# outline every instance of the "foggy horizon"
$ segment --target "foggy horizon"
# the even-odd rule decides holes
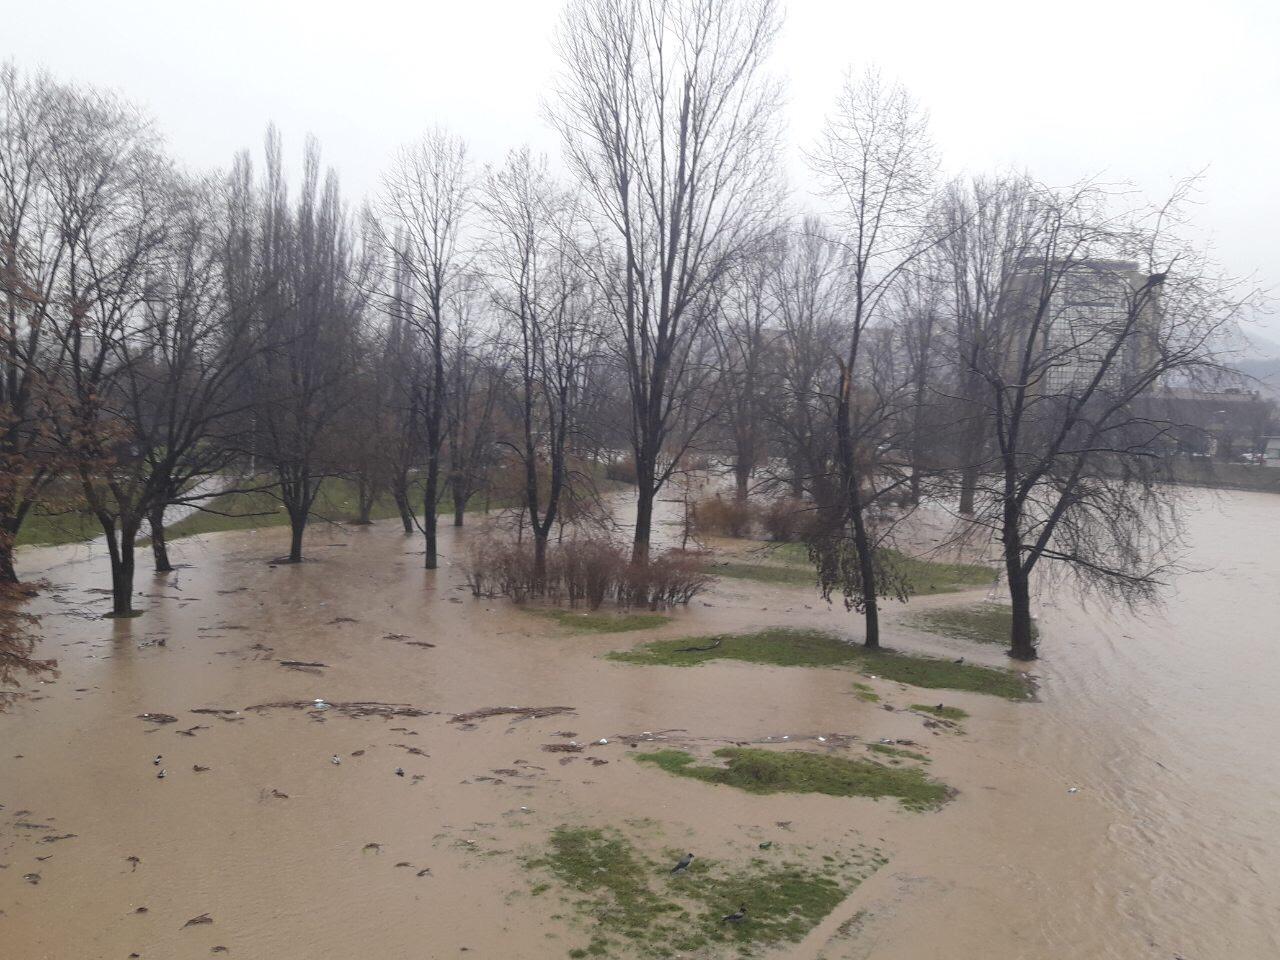
[[[1090,177],[1109,184],[1131,184],[1149,201],[1159,201],[1181,179],[1202,173],[1192,225],[1228,273],[1270,291],[1280,286],[1280,188],[1270,168],[1280,149],[1280,127],[1262,121],[1280,98],[1280,11],[1258,0],[1234,0],[1211,9],[1189,3],[1116,5],[1094,0],[1056,17],[1001,0],[975,11],[933,1],[916,8],[871,8],[795,0],[783,6],[784,20],[769,71],[784,82],[785,168],[793,206],[821,211],[802,152],[814,143],[845,74],[872,66],[904,85],[928,114],[944,177],[1015,171],[1061,186]],[[353,204],[371,196],[395,149],[439,125],[464,138],[477,165],[501,164],[508,150],[527,144],[559,165],[560,138],[541,118],[557,70],[553,36],[564,3],[548,0],[482,5],[366,3],[353,18],[336,5],[227,3],[215,15],[139,0],[83,7],[72,0],[51,0],[10,19],[0,56],[25,70],[48,69],[55,77],[109,87],[150,113],[178,159],[195,169],[227,169],[240,149],[259,157],[265,127],[273,122],[283,135],[287,168],[298,165],[305,136],[314,134]],[[1249,334],[1280,342],[1280,319],[1269,309],[1244,329]]]

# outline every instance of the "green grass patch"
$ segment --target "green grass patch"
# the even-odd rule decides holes
[[[867,673],[910,685],[934,689],[949,689],[988,694],[1015,699],[1025,699],[1030,689],[1022,675],[1011,670],[956,663],[943,659],[911,655],[887,650],[873,651],[823,631],[780,628],[772,628],[755,633],[654,641],[627,651],[615,651],[608,655],[610,659],[628,663],[650,665],[691,666],[717,659],[730,659],[767,665],[817,667],[853,665]]]
[[[910,585],[912,595],[928,595],[968,589],[990,583],[995,575],[993,568],[981,565],[932,561],[913,557],[891,547],[881,550],[883,562],[899,571]],[[731,561],[714,565],[711,570],[718,575],[769,583],[792,585],[816,585],[816,576],[804,543],[775,545],[762,552],[760,561]]]
[[[925,763],[931,762],[929,757],[920,753],[880,743],[867,744],[869,750],[876,753],[899,759],[910,759]]]
[[[583,612],[572,610],[531,610],[531,612],[550,618],[561,625],[581,632],[600,633],[626,632],[651,629],[663,626],[670,621],[669,617],[656,613],[617,613],[593,611]]]
[[[816,586],[816,573],[812,567],[793,565],[784,566],[772,564],[730,561],[713,565],[709,570],[716,575],[738,579],[747,579],[766,583]]]
[[[932,705],[912,704],[911,709],[944,719],[957,722],[968,718],[969,714],[962,709],[955,707]]]
[[[16,539],[16,546],[42,546],[84,542],[103,535],[102,527],[93,516],[81,510],[70,510],[63,512],[48,512],[37,504],[27,515]]]
[[[825,631],[773,628],[750,634],[734,634],[655,641],[628,651],[616,651],[608,655],[610,659],[631,663],[688,666],[719,659],[730,659],[769,665],[820,667],[856,663],[861,657],[861,648]]]
[[[994,603],[981,603],[975,605],[943,608],[921,612],[909,618],[908,623],[925,631],[955,638],[999,645],[1009,645],[1012,626],[1012,612],[1008,606]],[[1033,637],[1038,637],[1038,630],[1033,626]]]
[[[875,762],[793,750],[781,751],[734,747],[717,749],[714,755],[726,761],[723,766],[698,765],[692,755],[676,749],[638,755],[637,761],[652,763],[672,774],[735,787],[753,793],[818,793],[834,796],[894,797],[907,809],[926,810],[937,808],[950,798],[952,790],[944,784],[931,779],[918,769],[894,769]]]
[[[522,861],[528,869],[552,876],[588,941],[567,950],[570,957],[638,955],[644,957],[665,957],[696,952],[698,956],[751,955],[758,948],[799,941],[852,892],[853,887],[886,861],[877,851],[862,851],[839,858],[826,856],[816,867],[781,861],[777,851],[767,857],[753,856],[748,863],[735,865],[699,856],[687,871],[673,876],[669,868],[684,850],[666,850],[658,860],[645,855],[619,830],[560,826],[553,831],[546,854]],[[734,925],[722,923],[721,918],[744,905],[747,909],[747,921]],[[536,880],[530,888],[542,896],[549,888],[545,881]]]
[[[914,656],[884,650],[880,651],[865,651],[859,666],[867,673],[912,686],[933,689],[946,689],[985,694],[1019,700],[1026,699],[1031,690],[1023,675],[1011,670],[981,666],[928,657]]]
[[[865,702],[879,702],[881,698],[870,685],[856,681],[853,685],[856,697]]]

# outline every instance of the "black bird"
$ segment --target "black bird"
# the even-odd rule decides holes
[[[693,854],[690,852],[685,854],[671,870],[671,874],[681,873],[688,869],[694,858]]]
[[[962,656],[953,661],[953,663],[958,664],[962,664],[965,662],[965,658]]]
[[[940,703],[935,707],[936,712],[941,712],[945,709],[944,704]]]
[[[741,905],[737,911],[722,917],[722,923],[740,923],[746,919],[747,909],[745,905]]]

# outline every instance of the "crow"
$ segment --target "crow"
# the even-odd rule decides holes
[[[688,869],[695,856],[690,852],[685,854],[671,870],[671,874],[681,873]]]
[[[746,919],[747,909],[745,905],[741,905],[737,911],[722,917],[721,923],[740,923]]]

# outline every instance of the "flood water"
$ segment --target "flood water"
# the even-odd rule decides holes
[[[767,838],[781,857],[876,849],[889,859],[802,943],[778,952],[787,957],[982,960],[1059,958],[1272,958],[1280,954],[1280,711],[1274,690],[1280,675],[1280,501],[1267,495],[1193,492],[1188,516],[1194,571],[1178,577],[1163,609],[1136,613],[1081,606],[1062,590],[1041,599],[1040,703],[1019,704],[949,692],[944,699],[971,712],[964,736],[923,729],[918,715],[854,697],[850,673],[717,662],[691,669],[628,666],[598,656],[648,639],[769,625],[812,625],[855,632],[852,618],[797,589],[726,580],[654,633],[582,635],[502,601],[474,601],[455,567],[422,572],[419,542],[384,523],[369,529],[317,526],[309,535],[309,564],[269,567],[287,539],[281,529],[219,535],[174,543],[175,559],[191,564],[164,578],[139,577],[144,617],[104,621],[105,559],[90,547],[23,551],[22,572],[50,583],[31,607],[62,673],[0,718],[0,957],[25,958],[196,958],[215,951],[252,958],[562,957],[585,940],[575,923],[532,895],[523,857],[538,853],[557,824],[622,825],[655,856],[673,846],[722,859],[749,858]],[[726,743],[791,741],[817,748],[816,736],[915,737],[933,760],[929,772],[960,791],[939,813],[907,813],[886,802],[818,796],[754,796],[667,775],[627,756],[646,733],[703,755]],[[1000,663],[999,650],[925,636],[902,624],[896,608],[885,626],[895,645]],[[457,723],[456,714],[507,705],[572,708],[572,712],[530,719],[499,716]],[[294,707],[318,697],[334,704],[371,701],[415,708],[390,717]],[[921,695],[877,679],[883,702],[901,709]],[[566,756],[541,749],[570,737],[589,748]],[[466,538],[444,530],[445,555],[459,555]],[[958,602],[954,595],[919,599],[912,606]]]

